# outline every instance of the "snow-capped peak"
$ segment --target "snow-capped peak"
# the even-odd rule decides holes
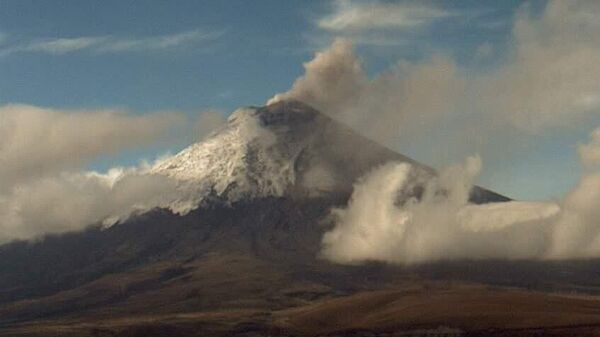
[[[295,154],[282,151],[275,133],[265,126],[259,115],[259,108],[243,108],[234,112],[228,119],[228,124],[221,130],[213,134],[203,141],[192,145],[173,156],[160,162],[152,169],[153,173],[163,174],[181,181],[200,185],[208,192],[234,200],[244,197],[272,196],[281,196],[288,187],[294,184],[295,178],[293,165]]]
[[[246,198],[289,195],[294,196],[310,196],[328,193],[349,197],[357,179],[376,167],[391,161],[411,163],[415,181],[425,181],[435,174],[433,170],[362,136],[351,129],[306,105],[298,101],[286,100],[263,107],[240,108],[229,117],[227,125],[204,140],[192,145],[173,156],[159,162],[151,169],[151,173],[164,175],[176,179],[184,190],[191,191],[200,200],[207,196],[213,196],[230,201]],[[476,186],[472,191],[473,200],[477,201],[509,199]]]

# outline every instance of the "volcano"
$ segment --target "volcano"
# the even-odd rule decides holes
[[[375,167],[391,161],[406,162],[415,167],[415,181],[425,181],[434,174],[434,170],[370,140],[305,104],[298,101],[288,100],[261,107],[242,108],[234,112],[228,120],[228,125],[204,141],[193,145],[155,166],[152,172],[169,176],[184,182],[202,185],[212,195],[232,201],[272,196],[279,197],[283,196],[299,198],[320,195],[337,195],[345,198],[352,192],[352,188],[357,179]],[[475,186],[471,198],[473,202],[506,201],[510,199],[492,192]]]
[[[457,261],[405,267],[376,263],[346,266],[333,264],[320,257],[322,236],[332,226],[329,216],[332,208],[347,204],[357,179],[376,167],[391,161],[409,162],[414,169],[414,183],[410,195],[418,197],[423,182],[435,175],[434,170],[368,139],[324,114],[298,101],[282,101],[268,106],[243,108],[232,114],[227,125],[207,138],[156,164],[150,171],[176,179],[181,186],[196,186],[201,198],[196,208],[183,216],[164,209],[155,209],[109,227],[93,226],[82,232],[51,236],[35,242],[14,242],[0,246],[0,328],[0,336],[182,336],[345,335],[366,333],[385,335],[401,328],[412,332],[460,334],[470,327],[478,328],[495,325],[521,327],[519,317],[529,324],[548,326],[546,315],[536,315],[536,309],[548,303],[547,296],[526,290],[561,290],[584,289],[593,293],[598,285],[589,280],[600,270],[593,261],[567,262]],[[565,298],[557,301],[571,309],[573,315],[551,322],[557,326],[582,323],[584,308],[600,314],[600,305]],[[516,310],[513,316],[491,316],[490,321],[467,321],[465,317],[482,313],[480,303],[493,303],[498,297]],[[472,203],[509,201],[507,197],[475,186],[470,194]],[[447,298],[450,303],[464,306],[463,316],[446,316],[430,307],[442,305],[434,298]],[[489,285],[519,287],[523,290],[499,290]],[[400,309],[412,305],[415,311]]]

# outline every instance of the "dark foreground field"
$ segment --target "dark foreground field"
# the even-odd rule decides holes
[[[405,285],[400,289],[368,291],[332,299],[316,300],[308,304],[281,310],[248,309],[207,311],[169,314],[138,315],[127,317],[111,317],[110,313],[99,313],[96,317],[51,319],[10,325],[2,330],[0,336],[137,336],[141,337],[160,336],[392,336],[600,336],[600,299],[594,297],[558,295],[473,285],[427,284],[429,285]]]

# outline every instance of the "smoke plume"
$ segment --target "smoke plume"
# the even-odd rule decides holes
[[[440,52],[420,61],[401,60],[389,69],[373,77],[367,75],[349,40],[338,39],[327,49],[316,54],[314,59],[304,65],[305,73],[297,79],[289,91],[274,96],[270,102],[288,98],[294,98],[308,103],[375,140],[405,152],[408,147],[430,164],[442,166],[449,164],[449,159],[480,153],[487,159],[496,155],[504,159],[531,141],[531,135],[555,129],[580,125],[590,117],[600,115],[600,63],[600,24],[591,18],[600,16],[600,4],[596,1],[556,1],[548,2],[541,14],[533,14],[527,5],[520,8],[515,16],[508,46],[497,65],[485,71],[457,65],[456,61],[446,53]],[[436,152],[438,142],[445,144],[443,153]],[[510,143],[516,146],[496,146]]]

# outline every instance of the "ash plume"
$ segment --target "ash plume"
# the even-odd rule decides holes
[[[533,135],[545,134],[559,129],[580,127],[593,116],[600,116],[600,83],[596,80],[600,75],[600,35],[597,20],[588,19],[600,15],[600,4],[594,0],[565,1],[548,1],[541,14],[534,14],[529,6],[520,7],[512,21],[512,30],[506,52],[498,65],[484,72],[458,65],[452,57],[443,52],[438,52],[421,61],[400,60],[386,71],[374,76],[368,75],[350,40],[338,38],[326,49],[315,54],[314,59],[304,64],[305,74],[299,77],[288,91],[274,96],[269,102],[292,98],[304,101],[375,140],[402,151],[408,148],[419,154],[423,161],[438,167],[446,166],[456,158],[480,152],[484,159],[506,160],[518,153],[525,143],[531,143]],[[445,143],[443,152],[431,144]],[[496,144],[510,144],[500,147]]]

